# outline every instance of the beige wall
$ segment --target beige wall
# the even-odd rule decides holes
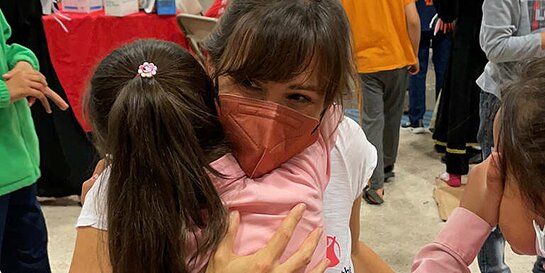
[[[201,4],[202,5],[204,10],[207,10],[211,5],[214,1],[215,0],[199,0]]]

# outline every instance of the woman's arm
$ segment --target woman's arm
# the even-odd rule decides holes
[[[368,272],[371,273],[392,273],[394,272],[384,260],[365,244],[359,240],[360,234],[360,212],[362,199],[360,195],[353,204],[352,212],[350,222],[350,226],[352,241],[352,251],[351,256],[353,264],[354,264],[355,272],[362,273]]]
[[[75,247],[69,272],[72,273],[95,273],[99,272],[103,273],[107,273],[111,272],[111,267],[109,261],[107,232],[90,227],[81,227],[77,229],[77,234]]]

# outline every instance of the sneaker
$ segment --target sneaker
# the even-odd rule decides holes
[[[445,182],[451,187],[460,187],[462,184],[462,176],[460,175],[444,173],[439,176],[439,179]]]
[[[462,176],[458,174],[441,173],[443,174],[439,175],[439,179],[443,180],[448,185],[454,188],[458,188],[458,187],[462,186]]]
[[[462,184],[462,176],[460,175],[453,174],[449,174],[449,179],[447,183],[450,187],[460,187]]]
[[[417,134],[422,134],[428,132],[428,130],[423,126],[423,122],[424,121],[420,120],[415,124],[413,124],[409,122],[402,124],[402,128],[404,128],[409,129],[412,133]]]
[[[408,129],[406,128],[411,128],[412,127],[412,123],[408,122],[404,123],[400,126],[403,128]]]

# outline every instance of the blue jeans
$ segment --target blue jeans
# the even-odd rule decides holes
[[[484,244],[478,256],[478,261],[479,267],[482,273],[510,273],[511,271],[504,261],[505,243],[501,230],[497,227],[490,235]],[[498,98],[492,94],[482,91],[480,97],[480,126],[478,135],[478,139],[482,149],[484,159],[491,155],[493,144],[493,125],[495,116],[500,106],[500,102]]]
[[[0,197],[0,271],[7,273],[51,273],[48,257],[47,248],[47,232],[44,218],[39,204],[36,198],[36,184],[31,185]]]
[[[417,75],[410,77],[409,94],[409,119],[412,124],[417,124],[423,117],[426,111],[426,77],[428,69],[428,63],[430,50],[430,46],[433,50],[432,61],[435,67],[436,85],[436,95],[438,95],[439,91],[443,88],[445,76],[449,58],[451,45],[450,36],[442,35],[434,36],[432,31],[423,31],[421,34],[421,40],[418,54],[420,66],[420,71]]]
[[[482,273],[511,273],[510,268],[505,264],[504,259],[505,241],[499,227],[495,227],[497,228],[493,231],[485,242],[478,255],[478,264],[480,269]]]
[[[545,263],[545,258],[541,257],[538,256],[537,259],[536,263],[534,265],[532,272],[535,273],[544,273],[545,271],[544,267]]]

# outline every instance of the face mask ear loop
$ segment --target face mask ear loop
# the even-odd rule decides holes
[[[214,88],[213,88],[215,93],[214,96],[215,101],[217,106],[219,107],[220,106],[219,93],[219,80],[217,76],[214,80]]]
[[[323,110],[320,115],[320,119],[318,124],[313,130],[311,134],[314,134],[319,128],[322,122],[326,112],[329,109],[327,108]]]

